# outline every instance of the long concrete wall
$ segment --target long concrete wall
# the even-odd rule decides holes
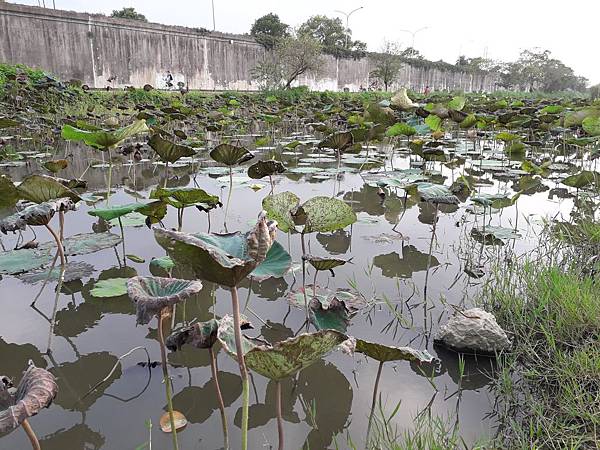
[[[259,86],[252,80],[251,69],[263,58],[265,50],[250,37],[210,32],[182,27],[161,25],[88,14],[11,4],[0,1],[0,62],[19,63],[43,69],[65,80],[77,79],[92,87],[101,88],[109,85],[114,87],[151,85],[164,88],[167,71],[172,73],[175,83],[182,81],[191,89],[214,90],[257,90]],[[402,68],[397,85],[421,90],[426,86],[436,89],[458,89],[466,91],[494,91],[496,79],[493,75],[473,74],[410,66],[405,64]],[[373,81],[369,75],[374,66],[368,57],[358,60],[338,60],[326,55],[323,71],[318,77],[307,75],[298,80],[298,84],[306,85],[315,90],[359,90],[361,86],[367,89]]]

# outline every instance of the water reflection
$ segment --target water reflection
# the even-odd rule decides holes
[[[0,361],[2,361],[0,365],[0,375],[4,375],[17,382],[20,380],[23,373],[27,368],[30,360],[38,367],[46,368],[47,363],[39,349],[30,343],[22,344],[7,343],[0,336]]]
[[[103,435],[93,430],[87,424],[78,424],[68,429],[60,429],[55,432],[40,439],[41,448],[45,450],[61,450],[72,449],[97,450],[102,448],[106,440]]]
[[[400,254],[393,252],[386,254],[378,255],[373,258],[373,264],[377,267],[381,269],[383,276],[390,278],[410,278],[414,272],[427,270],[428,260],[428,254],[419,251],[415,246],[404,244],[404,240]],[[431,255],[431,268],[440,264],[436,257]]]

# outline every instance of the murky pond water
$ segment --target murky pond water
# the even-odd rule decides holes
[[[275,192],[292,191],[303,200],[319,195],[335,196],[348,202],[358,215],[358,222],[342,231],[306,235],[309,254],[352,257],[352,263],[335,269],[335,277],[320,272],[318,283],[333,289],[355,287],[373,303],[353,318],[347,334],[391,345],[407,345],[428,351],[438,359],[431,366],[401,362],[384,364],[378,394],[388,414],[401,402],[392,423],[400,429],[411,428],[415,417],[423,411],[449,418],[469,444],[494,432],[494,419],[488,415],[494,400],[489,387],[494,375],[492,360],[467,356],[462,380],[457,355],[432,343],[437,329],[454,311],[451,305],[469,306],[486,279],[471,276],[480,265],[485,272],[490,262],[520,254],[535,245],[541,217],[569,212],[573,201],[550,195],[546,187],[531,190],[512,206],[486,214],[487,226],[498,225],[518,231],[522,237],[506,241],[504,245],[483,245],[471,236],[471,228],[485,219],[468,211],[472,202],[440,207],[432,240],[436,206],[405,197],[403,190],[387,186],[383,199],[375,182],[384,170],[407,174],[416,159],[397,151],[390,161],[390,146],[370,149],[371,162],[358,173],[364,155],[347,155],[336,180],[336,158],[327,152],[316,154],[309,150],[265,149],[259,152],[276,152],[292,171],[275,177]],[[148,326],[136,326],[134,306],[127,296],[105,299],[92,297],[90,291],[96,280],[150,274],[148,261],[165,253],[147,227],[126,227],[126,252],[143,258],[146,263],[124,262],[120,246],[72,259],[93,265],[93,275],[64,284],[58,298],[55,327],[49,339],[55,298],[55,282],[46,288],[33,309],[30,305],[43,283],[30,284],[15,276],[3,276],[0,285],[0,359],[3,373],[18,380],[29,358],[57,376],[60,392],[51,408],[31,420],[45,450],[84,449],[134,449],[148,440],[151,419],[153,448],[170,448],[170,435],[161,432],[157,424],[166,406],[160,365],[148,364],[143,350],[125,357],[107,381],[91,394],[89,389],[108,375],[119,357],[138,345],[147,348],[152,363],[160,361],[155,320]],[[366,433],[378,363],[357,353],[353,358],[337,351],[282,384],[287,448],[346,448],[349,435],[360,449]],[[189,425],[178,435],[181,449],[217,449],[222,447],[221,423],[207,351],[187,347],[169,356],[174,392],[174,407],[186,415]],[[300,235],[278,232],[278,240],[292,255],[295,269],[283,278],[243,284],[239,292],[243,303],[249,298],[248,316],[256,328],[249,333],[275,342],[304,330],[305,311],[290,306],[285,295],[302,285]],[[255,373],[251,380],[249,449],[268,448],[277,444],[275,384]],[[145,161],[114,167],[112,175],[113,191],[109,204],[130,203],[147,196],[163,179],[163,167]],[[253,223],[269,190],[268,181],[257,191],[241,171],[236,176],[227,230],[246,230]],[[228,178],[203,159],[172,169],[168,186],[197,186],[226,200]],[[195,317],[202,321],[231,312],[229,292],[206,281],[203,290],[176,310],[175,324]],[[234,448],[239,446],[241,386],[237,363],[221,351],[218,355],[218,369]],[[507,159],[498,167],[467,160],[466,167],[482,174],[479,193],[513,193],[520,189],[506,173],[511,164]],[[86,213],[94,207],[82,203],[78,211],[66,215],[65,236],[97,231],[97,220]],[[71,144],[64,151],[73,155],[64,178],[79,177],[97,154]],[[183,231],[207,231],[207,215],[189,207],[184,216]],[[93,167],[86,171],[89,190],[106,190],[107,168]],[[463,173],[463,168],[451,169],[439,163],[429,163],[429,169],[448,186]],[[0,449],[27,449],[27,437],[19,430],[0,439]],[[16,181],[40,168],[34,159],[26,166],[1,168]],[[223,231],[224,208],[211,212],[211,231]],[[1,236],[4,249],[14,248],[17,236]],[[164,222],[167,227],[177,227],[177,216],[171,209]],[[50,241],[50,235],[37,226],[38,242]],[[466,153],[467,143],[456,146]],[[51,356],[45,355],[50,340]]]

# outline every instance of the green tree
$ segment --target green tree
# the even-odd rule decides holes
[[[278,15],[273,13],[270,13],[257,19],[252,26],[250,33],[256,40],[258,42],[268,49],[272,49],[279,40],[289,35],[289,26],[281,21]]]
[[[120,10],[113,10],[111,17],[129,19],[147,22],[146,18],[143,14],[136,12],[133,7],[125,7]]]
[[[323,66],[321,46],[317,40],[308,35],[290,35],[280,39],[275,45],[272,52],[266,55],[252,70],[252,75],[253,79],[259,82],[262,88],[267,90],[279,88],[288,89],[297,78],[302,75],[308,73],[319,74]]]
[[[336,18],[332,19],[322,15],[317,15],[310,18],[298,28],[298,34],[311,36],[321,44],[324,53],[329,54],[337,58],[359,58],[365,56],[366,52],[366,44],[361,41],[353,41],[351,35],[351,30],[345,28],[340,18]]]
[[[401,66],[401,54],[402,52],[396,43],[385,41],[379,53],[372,54],[370,58],[375,66],[375,69],[371,71],[370,76],[383,84],[386,92],[389,86],[397,79]]]

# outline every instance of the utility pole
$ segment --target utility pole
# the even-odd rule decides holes
[[[415,42],[415,36],[420,32],[428,29],[431,27],[426,26],[424,27],[423,27],[414,31],[410,30],[402,29],[397,31],[404,32],[411,34],[412,38],[411,48],[415,49],[414,48]]]
[[[213,31],[217,31],[216,30],[215,13],[214,0],[211,0],[212,6],[212,11],[213,27]]]
[[[340,10],[334,10],[334,12],[340,13],[346,17],[346,30],[347,34],[346,39],[346,46],[349,50],[350,45],[349,38],[350,38],[349,19],[352,14],[364,8],[364,6],[361,6],[353,10],[348,13],[345,12]]]

